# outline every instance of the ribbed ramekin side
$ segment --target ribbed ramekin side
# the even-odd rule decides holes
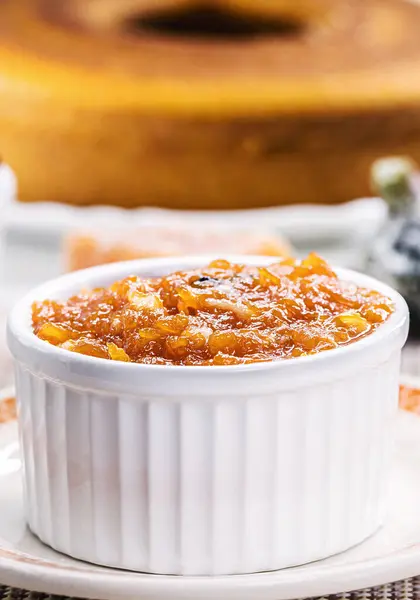
[[[16,373],[29,526],[41,539],[58,550],[91,562],[147,572],[190,575],[242,573],[276,569],[325,557],[350,547],[374,532],[383,518],[382,503],[390,455],[392,418],[397,406],[399,351],[385,363],[353,372],[353,377],[279,394],[193,398],[137,397],[79,390],[32,373],[17,362]]]

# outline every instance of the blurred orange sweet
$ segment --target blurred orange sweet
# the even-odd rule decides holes
[[[232,254],[261,255],[277,257],[291,257],[292,249],[288,242],[275,234],[267,232],[251,232],[247,231],[227,232],[204,230],[200,227],[192,225],[188,228],[146,227],[130,232],[95,231],[75,233],[67,237],[65,241],[64,254],[66,269],[71,271],[108,263],[143,258],[178,256],[188,254]]]
[[[0,402],[0,424],[5,423],[16,418],[16,402],[14,397],[8,397]]]
[[[400,385],[400,408],[420,415],[420,389],[403,385]]]

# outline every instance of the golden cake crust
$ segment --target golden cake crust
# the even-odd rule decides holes
[[[55,200],[80,204],[102,203],[135,206],[144,204],[188,208],[234,208],[275,205],[291,202],[337,202],[366,192],[368,164],[381,153],[403,151],[420,156],[417,130],[420,126],[420,83],[416,75],[420,58],[420,8],[402,0],[339,0],[325,22],[318,23],[312,14],[305,25],[298,14],[294,30],[287,35],[266,28],[271,1],[261,3],[267,14],[260,24],[265,34],[203,39],[139,29],[133,1],[116,3],[124,8],[109,22],[100,21],[94,0],[89,0],[90,11],[82,11],[80,0],[56,2],[44,0],[4,0],[0,7],[0,55],[3,82],[0,97],[0,147],[3,155],[18,172],[22,200]],[[251,20],[248,0],[229,0],[221,7],[208,14],[230,13]],[[179,19],[191,10],[185,1]],[[171,0],[159,0],[166,11]]]

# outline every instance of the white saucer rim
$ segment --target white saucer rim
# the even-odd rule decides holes
[[[18,559],[11,558],[15,553],[0,548],[0,579],[4,585],[23,588],[38,592],[87,598],[101,598],[105,600],[117,600],[135,597],[157,600],[166,597],[169,593],[173,600],[193,600],[199,598],[228,598],[234,600],[250,600],[259,597],[268,600],[290,600],[297,597],[310,597],[349,592],[359,589],[381,585],[419,575],[420,544],[415,544],[404,549],[393,552],[387,556],[364,561],[364,570],[360,571],[360,560],[345,567],[314,565],[310,572],[306,571],[304,580],[300,577],[301,571],[299,567],[282,571],[256,574],[218,577],[185,577],[142,574],[96,567],[101,578],[95,582],[92,571],[95,567],[76,567],[60,566],[27,556],[28,561],[21,559],[26,555],[20,554]],[[70,579],[63,578],[63,572],[73,574]],[[283,580],[285,572],[289,576],[287,581]],[[395,556],[400,556],[400,561],[395,562]],[[388,574],[384,580],[384,570]],[[405,558],[402,566],[401,557]]]

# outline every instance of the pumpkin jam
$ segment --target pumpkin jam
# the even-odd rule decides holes
[[[33,329],[38,337],[52,344],[71,351],[100,358],[149,364],[192,365],[230,365],[305,356],[349,344],[373,332],[394,311],[391,300],[375,291],[358,287],[352,283],[341,281],[326,262],[313,253],[303,260],[285,259],[268,267],[254,267],[217,260],[200,269],[174,273],[162,278],[143,279],[133,275],[108,287],[82,293],[65,301],[47,300],[33,304]]]

